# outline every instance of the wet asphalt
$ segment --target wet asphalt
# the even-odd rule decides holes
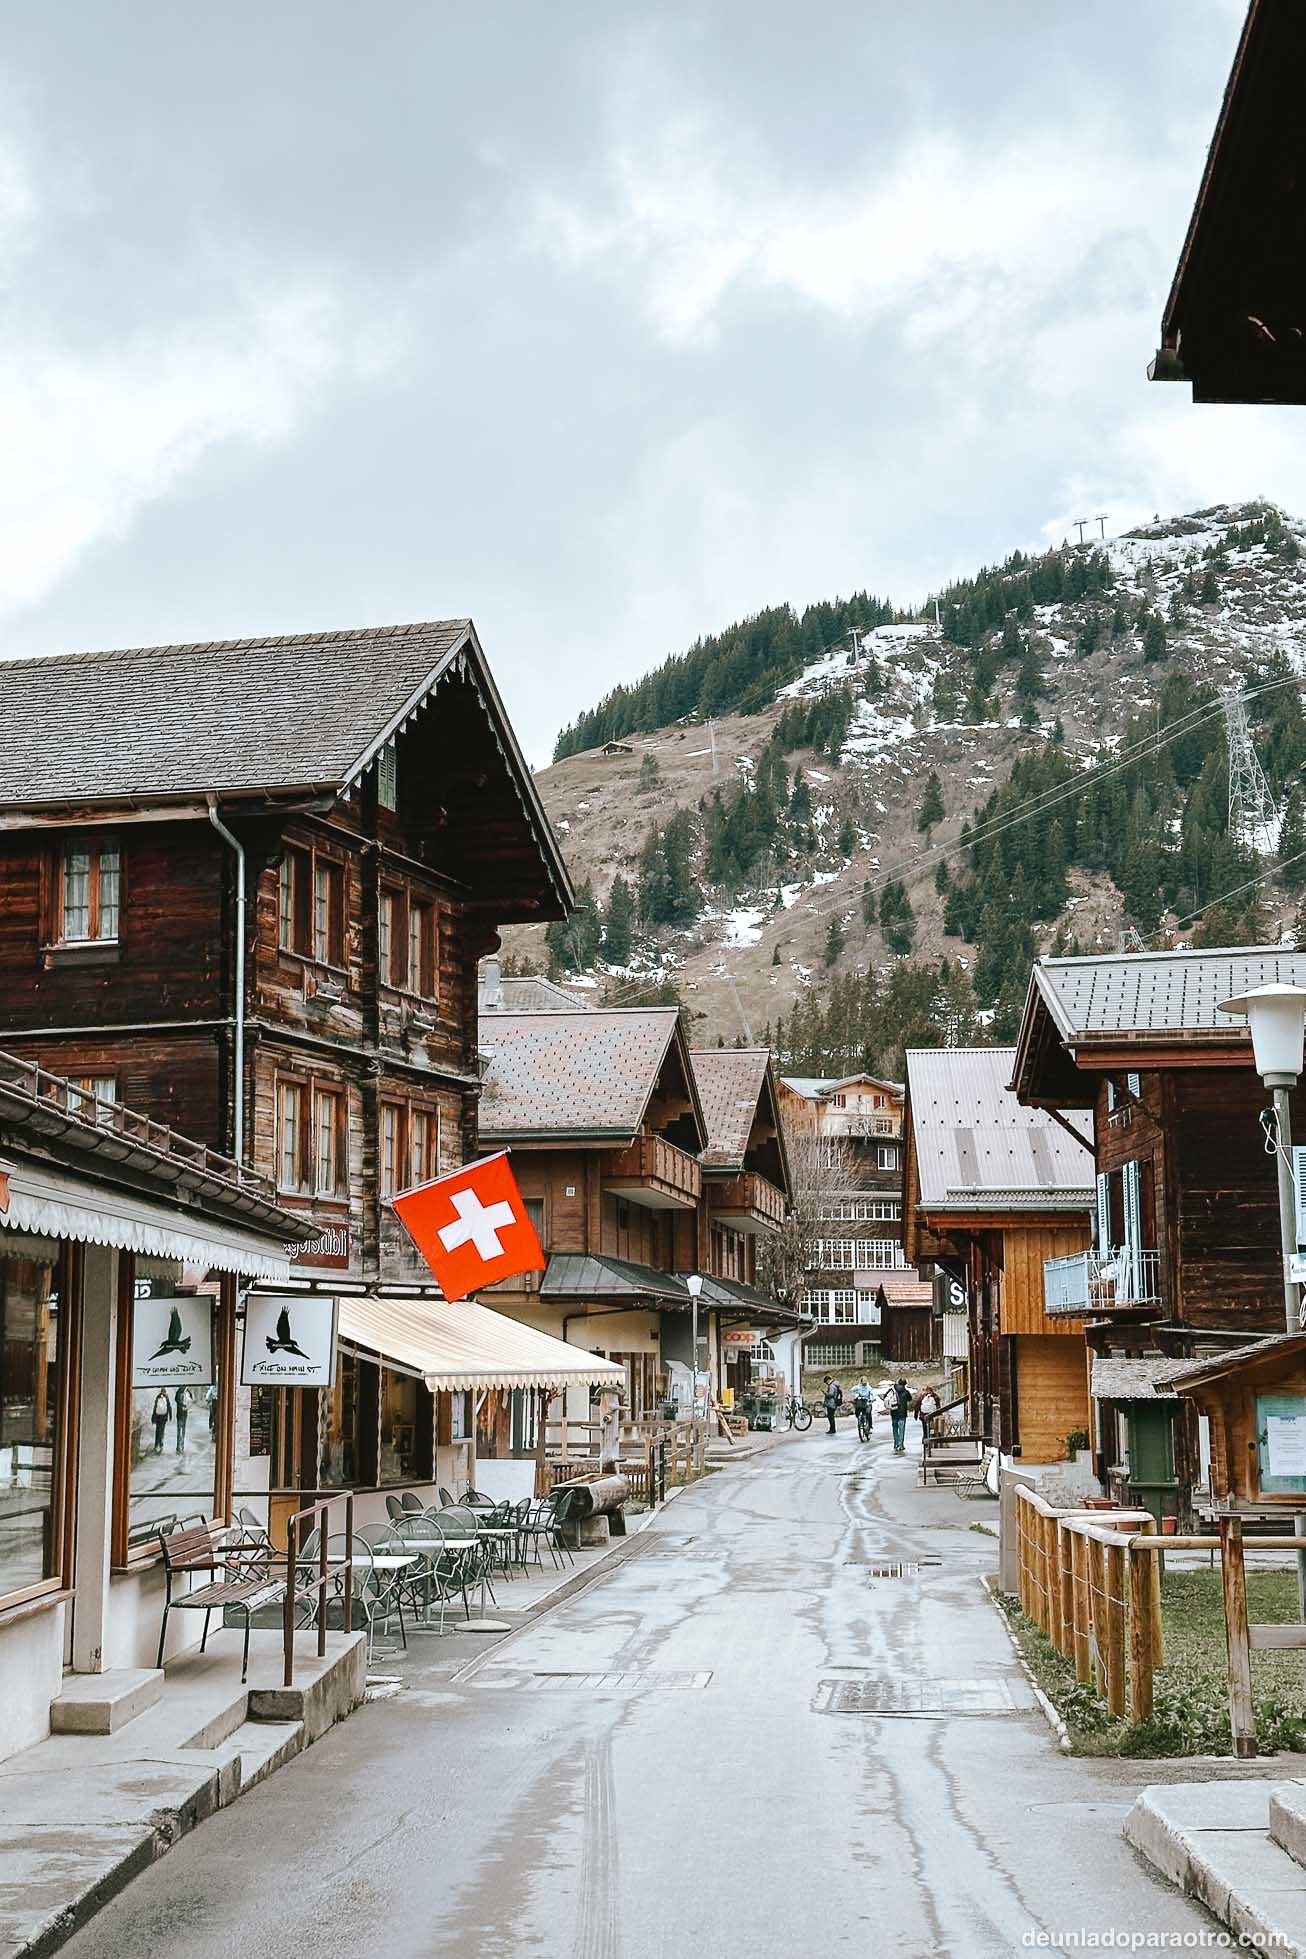
[[[1213,1921],[1150,1874],[1118,1834],[1135,1789],[1171,1770],[1061,1757],[980,1580],[995,1565],[996,1543],[968,1527],[997,1508],[918,1488],[918,1453],[895,1459],[884,1430],[863,1447],[849,1422],[831,1439],[820,1423],[682,1493],[610,1565],[503,1637],[414,1638],[408,1656],[374,1661],[391,1685],[310,1751],[189,1836],[116,1899],[63,1949],[73,1958],[272,1959],[303,1951],[407,1959],[449,1954],[578,1959],[673,1959],[786,1949],[978,1959],[1037,1950],[1048,1933],[1210,1934]]]

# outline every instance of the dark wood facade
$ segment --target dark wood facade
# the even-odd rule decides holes
[[[528,798],[484,678],[470,662],[447,675],[348,780],[305,791],[211,792],[150,809],[131,798],[96,809],[7,810],[0,833],[0,1041],[14,1051],[244,1162],[270,1179],[284,1208],[304,1221],[296,1272],[322,1286],[431,1286],[431,1276],[385,1201],[393,1191],[459,1165],[477,1147],[477,958],[497,945],[498,923],[562,915],[568,889],[552,846],[532,837]],[[317,1397],[291,1397],[280,1421],[279,1479],[313,1486]],[[117,900],[111,930],[87,936],[81,862],[113,866]],[[235,1107],[237,1023],[243,1027],[243,1099]],[[243,999],[237,1001],[237,932],[243,939]],[[241,853],[246,887],[244,916],[236,915]],[[233,731],[241,725],[242,701],[231,701]]]

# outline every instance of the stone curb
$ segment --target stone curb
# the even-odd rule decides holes
[[[1072,1753],[1072,1744],[1066,1723],[1037,1681],[1029,1665],[1012,1628],[996,1597],[996,1580],[992,1574],[979,1574],[979,1583],[988,1596],[991,1606],[999,1618],[1010,1642],[1017,1661],[1033,1692],[1040,1709],[1057,1740],[1060,1751],[1068,1755]]]
[[[1174,1886],[1203,1904],[1234,1938],[1255,1949],[1294,1959],[1306,1955],[1306,1871],[1268,1837],[1270,1785],[1265,1783],[1218,1784],[1225,1798],[1236,1797],[1238,1814],[1221,1827],[1202,1827],[1201,1820],[1187,1820],[1174,1811],[1192,1806],[1193,1785],[1152,1785],[1141,1792],[1122,1825],[1122,1835],[1141,1857]]]

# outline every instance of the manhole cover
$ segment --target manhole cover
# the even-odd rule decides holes
[[[503,1668],[487,1668],[475,1677],[475,1684],[484,1688],[563,1689],[587,1691],[624,1690],[685,1691],[705,1688],[713,1678],[712,1671],[692,1672],[666,1672],[634,1668],[613,1670],[516,1672]]]
[[[814,1707],[819,1713],[922,1716],[984,1716],[1026,1711],[1031,1703],[1003,1679],[929,1679],[893,1677],[855,1680],[826,1679],[818,1684]]]
[[[866,1569],[869,1576],[879,1578],[893,1578],[918,1575],[923,1568],[940,1566],[942,1561],[937,1557],[926,1556],[918,1559],[848,1559],[844,1561],[845,1565]]]

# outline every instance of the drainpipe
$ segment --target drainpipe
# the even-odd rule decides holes
[[[236,855],[236,908],[234,1050],[234,1138],[233,1159],[239,1167],[244,1161],[243,1130],[244,1078],[245,966],[245,928],[246,860],[243,846],[218,815],[216,797],[211,795],[207,798],[209,822]]]

